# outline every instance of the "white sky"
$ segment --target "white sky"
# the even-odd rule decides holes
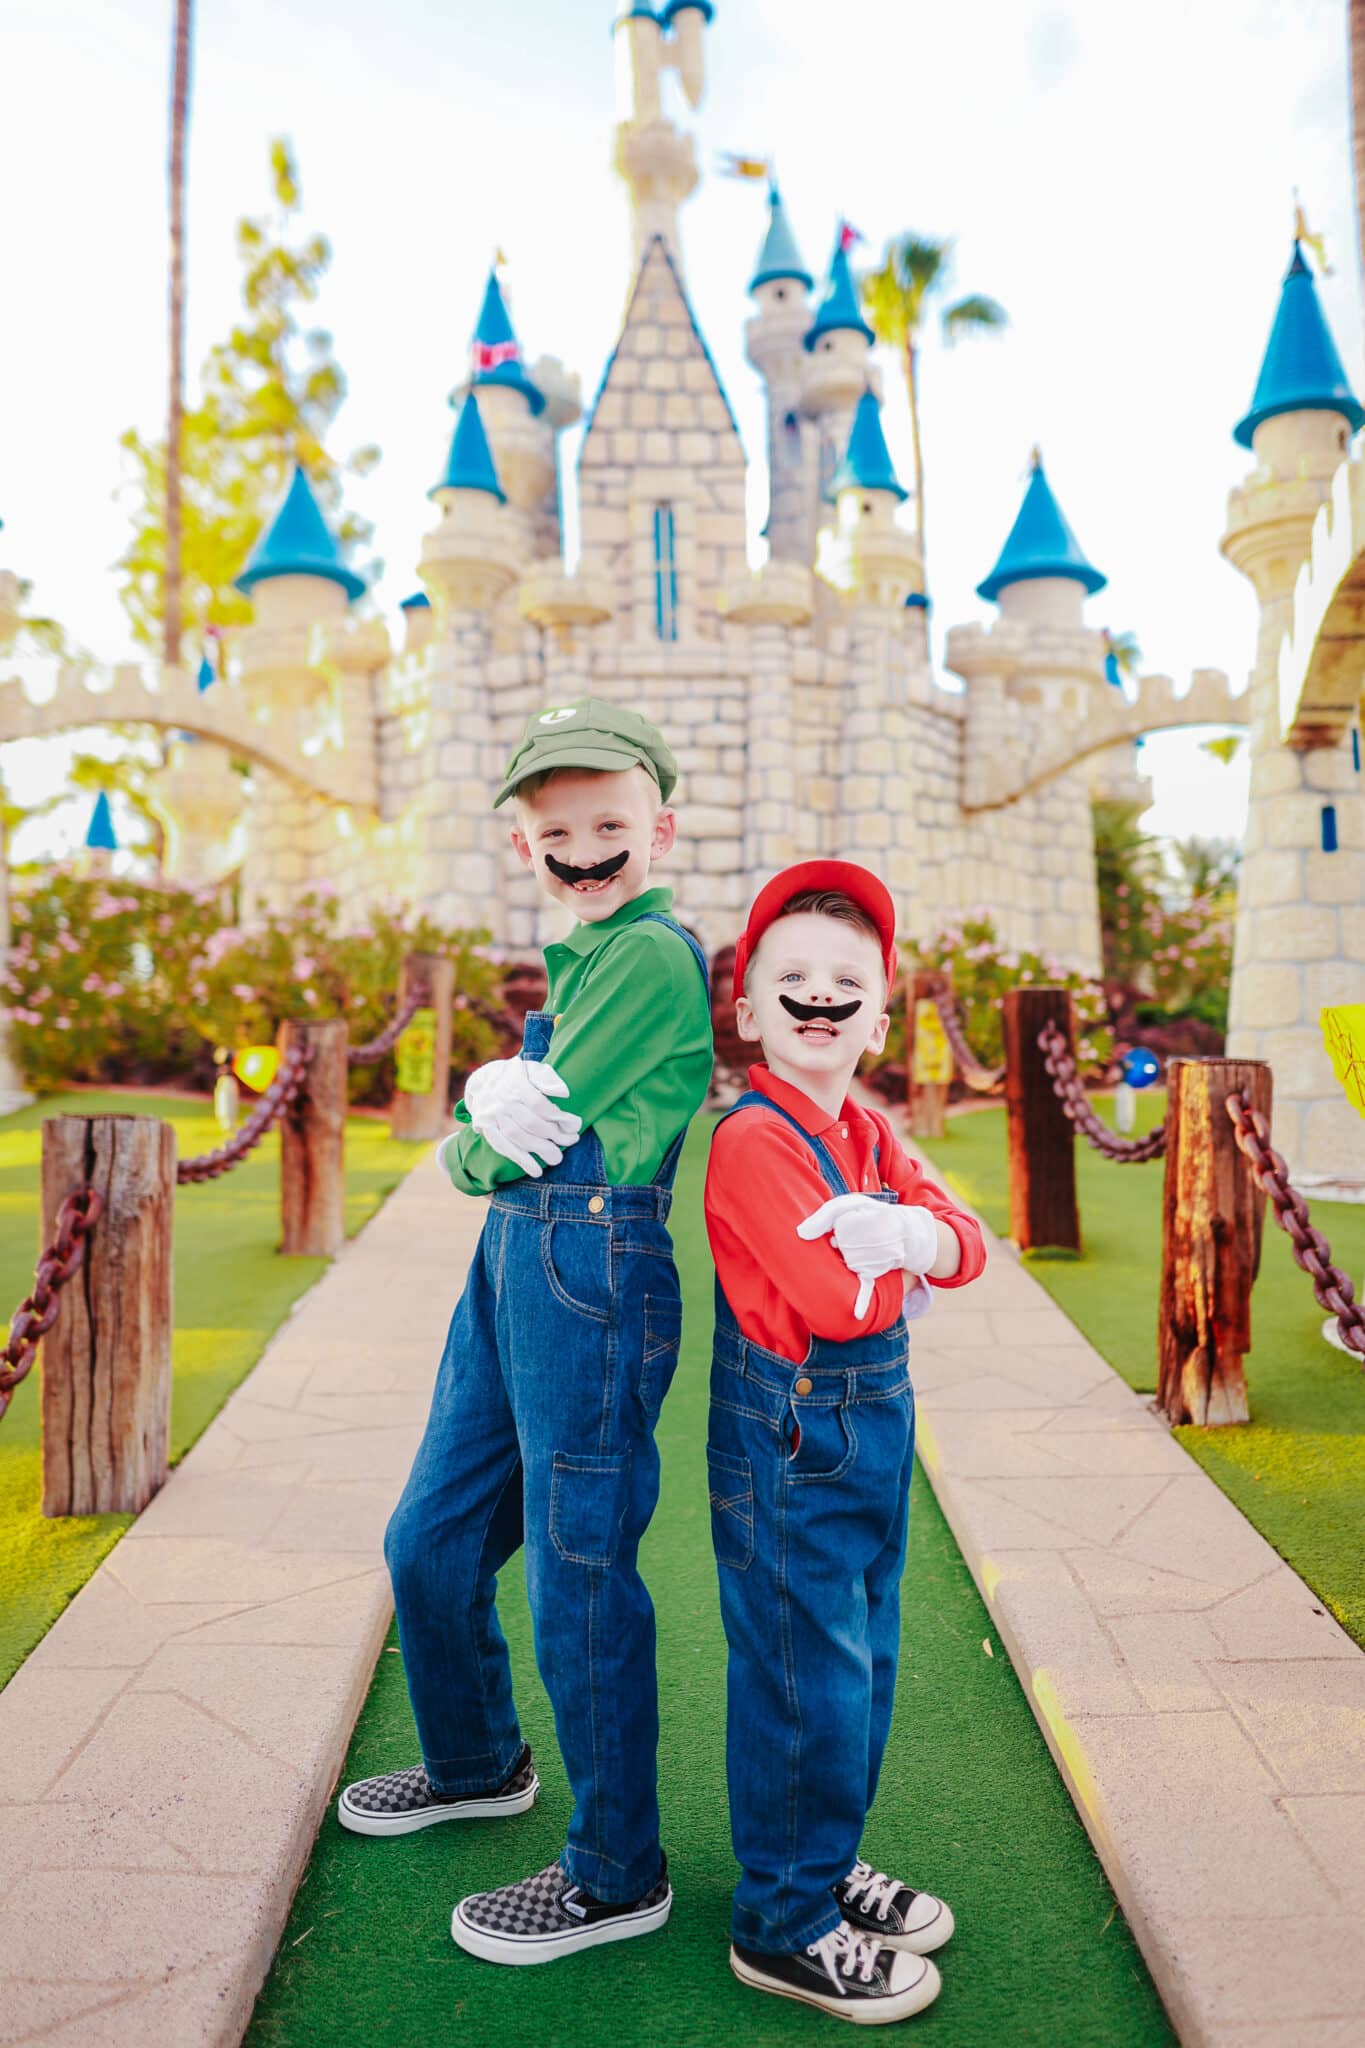
[[[1223,667],[1240,683],[1253,655],[1252,591],[1217,555],[1227,491],[1249,466],[1230,429],[1248,404],[1288,255],[1295,184],[1337,270],[1319,289],[1353,383],[1365,388],[1349,173],[1343,0],[1071,0],[849,0],[717,0],[707,99],[694,123],[706,181],[683,215],[688,286],[753,459],[764,452],[762,390],[742,356],[745,289],[765,221],[762,189],[709,176],[722,149],[774,155],[807,267],[823,270],[840,213],[862,228],[873,251],[899,229],[958,236],[958,289],[993,294],[1012,314],[1008,334],[928,357],[924,383],[928,526],[936,627],[992,614],[973,594],[1015,516],[1033,441],[1083,547],[1111,579],[1088,618],[1139,635],[1147,671]],[[375,439],[385,460],[353,493],[387,566],[376,596],[390,616],[409,589],[451,423],[445,396],[460,377],[491,251],[505,249],[511,309],[527,354],[558,353],[592,395],[614,338],[628,280],[624,200],[609,171],[613,103],[612,0],[386,0],[199,0],[191,144],[189,362],[192,373],[236,313],[235,218],[266,203],[266,139],[287,132],[298,147],[308,222],[331,236],[336,256],[320,309],[351,384],[333,439],[338,452]],[[7,315],[0,324],[0,562],[35,580],[35,599],[101,659],[129,652],[112,566],[126,541],[117,435],[129,424],[157,432],[164,413],[165,128],[171,0],[8,0],[0,35],[0,188],[6,192]],[[1156,829],[1239,831],[1246,783],[1177,734],[1148,746],[1158,770]],[[910,466],[904,394],[888,362],[886,428],[904,475]],[[18,778],[34,796],[61,770],[25,748]]]

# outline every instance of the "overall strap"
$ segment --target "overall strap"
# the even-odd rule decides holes
[[[656,911],[642,913],[637,923],[658,922],[684,940],[692,953],[700,970],[709,1005],[710,995],[710,971],[705,952],[692,934],[665,913]]]
[[[822,1176],[833,1195],[840,1195],[852,1192],[832,1155],[820,1139],[806,1130],[795,1116],[760,1091],[747,1089],[717,1123],[745,1108],[759,1107],[785,1120],[808,1147],[814,1156]]]

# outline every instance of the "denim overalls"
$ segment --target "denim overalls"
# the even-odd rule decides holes
[[[795,1951],[832,1930],[841,1917],[831,1889],[852,1870],[875,1791],[892,1715],[899,1646],[899,1586],[905,1554],[915,1428],[906,1315],[884,1331],[841,1342],[813,1337],[805,1361],[795,1363],[745,1338],[718,1284],[708,1449],[711,1519],[728,1645],[727,1765],[733,1846],[741,1871],[732,1913],[732,1937],[744,1947],[769,1952]],[[831,1195],[851,1192],[827,1147],[767,1096],[749,1091],[733,1107],[759,1107],[791,1124],[812,1152]],[[809,1249],[796,1239],[793,1260]]]
[[[610,1186],[598,1135],[589,1128],[540,1179],[521,1179],[496,1189],[447,1338],[425,1434],[385,1538],[408,1684],[428,1778],[448,1796],[492,1788],[508,1775],[521,1747],[507,1652],[494,1604],[497,1573],[523,1543],[536,1654],[575,1803],[562,1863],[572,1880],[605,1901],[634,1901],[656,1881],[661,1862],[656,1785],[657,1711],[653,1606],[637,1568],[638,1545],[656,1504],[660,1469],[652,1432],[677,1362],[681,1322],[680,1288],[666,1223],[684,1131],[678,1134],[650,1185]],[[521,1057],[549,1058],[554,1017],[537,1011],[526,1017]],[[706,958],[690,935],[660,913],[644,913],[687,939],[709,988]]]

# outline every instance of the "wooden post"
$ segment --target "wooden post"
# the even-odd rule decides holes
[[[1076,1194],[1074,1133],[1057,1097],[1037,1042],[1044,1024],[1052,1020],[1074,1048],[1074,1019],[1071,993],[1065,988],[1047,986],[1006,990],[1003,999],[1003,1028],[1006,1071],[1010,1237],[1022,1251],[1042,1247],[1081,1250],[1081,1235]]]
[[[282,1254],[333,1257],[344,1245],[344,1137],[347,1108],[348,1030],[344,1020],[305,1022],[290,1020],[281,1025],[276,1039],[282,1059],[292,1044],[302,1040],[313,1048],[304,1089],[281,1123],[281,1172]]]
[[[48,1117],[43,1123],[41,1243],[51,1243],[62,1199],[87,1183],[103,1195],[104,1211],[86,1242],[84,1269],[63,1289],[57,1321],[42,1342],[43,1514],[48,1517],[141,1511],[163,1484],[167,1474],[171,1390],[172,1232],[175,1191],[175,1135],[172,1126],[155,1118],[122,1115]]]
[[[1213,1059],[1172,1059],[1167,1068],[1166,1150],[1163,1201],[1163,1262],[1159,1314],[1159,1379],[1155,1406],[1172,1422],[1219,1426],[1250,1420],[1243,1360],[1251,1346],[1250,1307],[1252,1285],[1259,1267],[1265,1199],[1242,1152],[1225,1106],[1229,1093],[1239,1092],[1269,1120],[1272,1102],[1272,1070],[1265,1061]]]
[[[397,1088],[391,1108],[390,1133],[393,1138],[408,1141],[424,1141],[442,1136],[449,1122],[450,1065],[455,964],[447,955],[411,954],[403,962],[398,995],[400,1012],[416,980],[425,984],[429,993],[428,1003],[419,1010],[399,1040]]]
[[[946,976],[939,971],[917,970],[909,977],[907,991],[906,1042],[910,1134],[919,1137],[943,1137],[945,1133],[945,1111],[951,1074],[952,1056],[935,1011],[921,1012],[920,1004],[931,1005],[936,997],[947,992],[949,986]]]

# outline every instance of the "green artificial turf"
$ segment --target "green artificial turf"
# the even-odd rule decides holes
[[[1252,1349],[1245,1362],[1252,1418],[1248,1425],[1216,1429],[1180,1428],[1174,1434],[1270,1543],[1309,1584],[1359,1643],[1365,1638],[1365,1370],[1321,1339],[1323,1316],[1306,1275],[1293,1262],[1289,1240],[1267,1214],[1261,1270],[1252,1296]],[[1084,1257],[1027,1256],[1025,1265],[1114,1367],[1139,1391],[1155,1390],[1162,1165],[1118,1166],[1077,1141],[1077,1177]],[[953,1117],[944,1140],[920,1141],[960,1192],[999,1235],[1008,1229],[1004,1110],[995,1107]],[[1365,1269],[1365,1205],[1313,1202],[1312,1219],[1330,1240],[1335,1261],[1359,1281]],[[1141,1096],[1139,1133],[1161,1120],[1164,1098]]]
[[[247,1162],[216,1181],[178,1189],[175,1215],[172,1461],[183,1455],[257,1359],[293,1304],[327,1267],[326,1259],[279,1257],[279,1139],[272,1132]],[[0,1687],[6,1682],[133,1520],[129,1514],[47,1519],[41,1516],[40,1365],[17,1389],[0,1426],[0,1563],[5,1591],[0,1607]],[[207,1104],[181,1098],[85,1093],[51,1099],[0,1120],[0,1308],[10,1314],[31,1288],[38,1246],[41,1122],[51,1114],[154,1114],[174,1124],[181,1158],[214,1148],[223,1138]],[[347,1124],[346,1228],[351,1235],[372,1215],[424,1148],[392,1142],[383,1122],[352,1117]]]
[[[659,1610],[662,1823],[676,1894],[672,1919],[661,1933],[532,1969],[506,1969],[467,1957],[450,1939],[450,1912],[459,1895],[529,1874],[559,1854],[571,1809],[546,1700],[535,1674],[520,1563],[505,1572],[499,1605],[517,1673],[520,1709],[545,1790],[532,1813],[506,1821],[450,1825],[388,1842],[349,1835],[328,1814],[246,2039],[247,2048],[418,2048],[449,2039],[517,2048],[698,2048],[830,2039],[839,2029],[820,2013],[743,1988],[727,1968],[729,1893],[734,1880],[724,1789],[724,1652],[711,1551],[704,1455],[712,1282],[699,1209],[706,1131],[694,1131],[683,1164],[673,1218],[687,1305],[682,1361],[660,1427],[662,1499],[646,1543],[644,1568]],[[960,1930],[939,1958],[946,1986],[938,2003],[914,2021],[914,2040],[947,2048],[1152,2048],[1175,2040],[1134,1943],[927,1484],[916,1478],[898,1709],[866,1853],[951,1899]],[[418,1753],[399,1655],[391,1637],[357,1727],[344,1775],[353,1777],[404,1766]]]

